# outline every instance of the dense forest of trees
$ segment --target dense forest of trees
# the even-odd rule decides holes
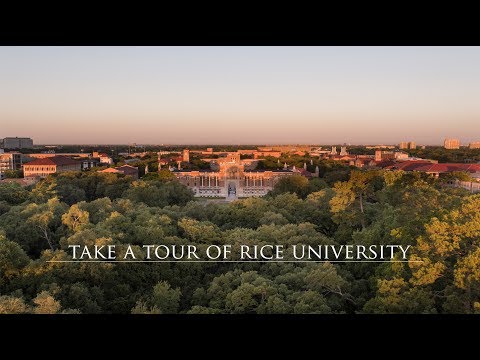
[[[282,179],[271,193],[263,198],[249,198],[227,203],[195,200],[190,191],[166,173],[150,174],[138,182],[118,175],[93,172],[56,174],[30,188],[23,188],[15,184],[0,184],[0,313],[297,313],[480,313],[480,197],[460,189],[444,188],[436,179],[417,173],[365,171],[329,168],[326,163],[319,179],[310,180],[297,176]],[[146,263],[57,263],[48,261],[69,259],[68,245],[133,244],[138,252],[142,244],[197,244],[201,247],[210,244],[281,244],[288,246],[295,244],[412,244],[409,263]]]

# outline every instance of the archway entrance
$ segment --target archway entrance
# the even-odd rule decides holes
[[[228,197],[236,197],[236,183],[234,182],[229,182],[228,187]]]

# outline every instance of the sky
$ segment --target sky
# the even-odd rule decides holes
[[[459,138],[463,144],[480,139],[480,47],[0,47],[0,138],[13,136],[32,137],[35,144],[284,144],[393,144],[402,141],[413,141],[425,145],[441,144],[446,136]]]

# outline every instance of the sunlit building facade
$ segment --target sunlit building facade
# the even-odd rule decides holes
[[[42,159],[36,159],[23,165],[24,177],[37,177],[44,178],[51,174],[55,173],[59,173],[69,171],[81,171],[82,163],[65,156],[56,156]]]
[[[266,195],[274,186],[281,177],[288,176],[294,173],[290,170],[265,171],[247,170],[245,167],[251,163],[240,160],[240,153],[228,153],[226,157],[217,159],[212,164],[212,170],[203,170],[188,171],[176,170],[173,172],[179,181],[191,189],[196,197],[219,197],[230,198],[260,196]]]
[[[459,149],[460,147],[460,141],[457,139],[452,139],[448,138],[444,140],[444,148],[447,149]]]

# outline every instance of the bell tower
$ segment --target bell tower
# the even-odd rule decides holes
[[[189,162],[189,149],[184,149],[182,152],[182,161],[185,162]]]

